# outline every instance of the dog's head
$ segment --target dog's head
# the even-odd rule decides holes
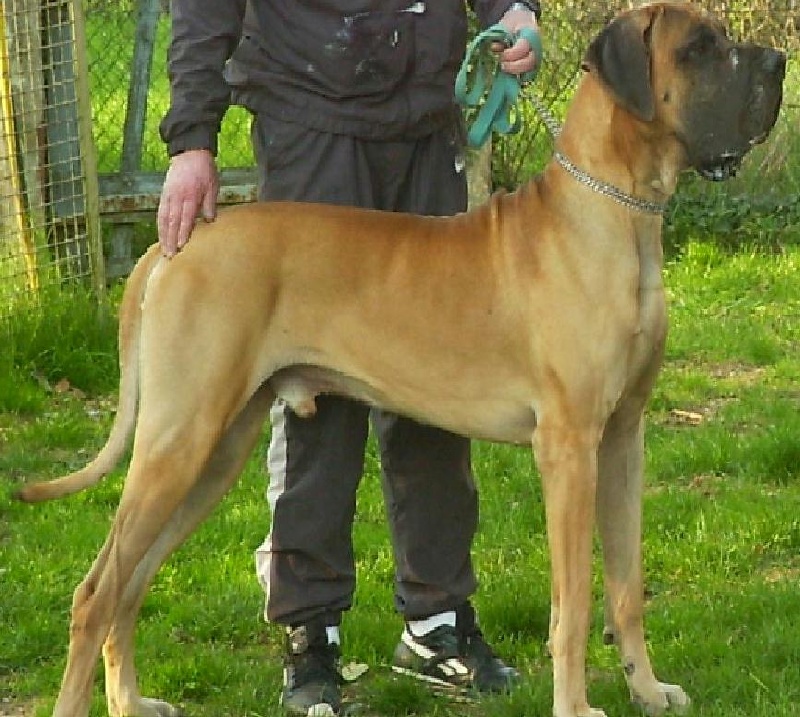
[[[584,69],[595,73],[621,106],[642,122],[660,122],[683,146],[686,164],[708,179],[722,180],[734,175],[748,149],[765,139],[776,121],[781,102],[786,59],[783,53],[771,48],[732,42],[719,21],[693,6],[658,2],[626,12],[615,19],[592,42],[584,59]]]

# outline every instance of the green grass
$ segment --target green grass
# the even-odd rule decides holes
[[[112,392],[117,386],[117,360],[114,354],[117,328],[112,306],[98,302],[89,290],[80,287],[64,288],[50,286],[43,289],[35,296],[26,296],[11,305],[9,315],[0,317],[0,338],[3,342],[0,352],[0,411],[28,413],[42,407],[47,392],[76,388],[83,391]]]
[[[702,717],[794,717],[800,698],[800,622],[797,611],[800,570],[800,409],[800,249],[728,252],[705,243],[690,243],[665,268],[672,323],[666,362],[652,401],[648,429],[645,557],[648,598],[647,634],[657,672],[665,680],[681,683],[694,699],[693,714]],[[3,397],[0,422],[0,697],[37,715],[49,714],[64,664],[71,594],[101,544],[119,495],[122,471],[91,492],[50,504],[27,506],[10,501],[10,492],[25,478],[56,475],[81,465],[105,439],[113,411],[114,343],[96,324],[91,307],[84,306],[69,322],[63,311],[52,325],[35,313],[20,322],[22,333],[3,360],[8,377],[30,376],[19,399]],[[480,443],[474,446],[475,469],[481,489],[481,528],[474,548],[481,586],[477,599],[484,628],[497,650],[520,667],[527,680],[515,694],[467,707],[436,699],[417,685],[392,679],[387,666],[402,624],[392,610],[392,563],[374,448],[360,489],[355,536],[360,576],[355,606],[344,622],[345,658],[368,663],[371,670],[348,690],[353,698],[368,705],[367,715],[471,715],[509,717],[550,714],[552,679],[544,646],[548,620],[549,580],[540,489],[527,450]],[[252,554],[268,529],[261,448],[224,504],[161,571],[145,604],[139,630],[139,665],[143,691],[184,705],[190,715],[274,716],[280,681],[280,631],[261,622],[262,595],[253,575]],[[638,714],[628,702],[615,653],[601,644],[600,565],[595,572],[594,630],[589,649],[590,699],[613,716]],[[99,675],[92,715],[106,714]],[[82,340],[88,341],[90,360],[78,361]]]

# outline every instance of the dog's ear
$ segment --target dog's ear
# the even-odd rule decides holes
[[[595,72],[612,93],[619,104],[643,121],[651,121],[656,113],[651,77],[650,37],[653,19],[652,14],[643,10],[619,17],[606,26],[592,42],[587,51],[583,61],[583,68],[588,71]]]

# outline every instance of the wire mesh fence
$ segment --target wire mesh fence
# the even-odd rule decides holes
[[[158,125],[168,108],[169,92],[166,67],[170,28],[168,3],[163,0],[85,0],[93,126],[98,158],[98,169],[101,174],[117,172],[125,167],[145,171],[163,171],[167,163],[167,156],[158,134]],[[243,167],[252,165],[253,157],[249,141],[249,115],[244,109],[233,107],[226,115],[223,125],[223,136],[218,159],[221,167]],[[141,151],[138,157],[127,157],[123,140],[132,79],[145,86],[147,102],[141,132]],[[149,52],[136,54],[136,46],[149,46]],[[150,37],[137,37],[137,29],[143,33],[151,33]],[[130,117],[128,123],[134,123],[140,119]]]
[[[0,233],[0,314],[18,295],[36,292],[43,284],[94,279],[100,286],[102,274],[98,232],[88,191],[93,180],[90,143],[90,125],[80,107],[88,107],[88,96],[80,74],[85,65],[81,10],[65,0],[3,0],[0,4]]]
[[[166,67],[170,25],[168,0],[0,0],[0,135],[0,316],[14,294],[32,292],[43,284],[90,280],[100,287],[105,275],[97,214],[102,210],[126,215],[131,222],[146,218],[155,206],[160,175],[168,161],[157,130],[170,101]],[[750,161],[745,191],[756,197],[781,192],[798,198],[800,191],[800,163],[791,159],[800,156],[800,112],[798,52],[798,0],[706,0],[700,4],[719,13],[736,38],[756,40],[786,49],[790,59],[782,117],[770,143]],[[544,4],[545,63],[534,89],[557,115],[572,92],[584,50],[592,36],[623,6],[619,3],[590,0],[550,0]],[[540,169],[552,144],[541,124],[529,109],[522,107],[524,131],[494,144],[493,177],[495,184],[513,186]],[[248,112],[232,107],[223,124],[218,161],[223,170],[252,166]],[[103,186],[113,186],[114,197],[104,196]],[[106,237],[106,254],[114,250]]]

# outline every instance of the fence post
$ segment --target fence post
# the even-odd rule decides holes
[[[5,2],[0,2],[0,77],[2,81],[0,88],[0,128],[2,143],[0,147],[0,169],[4,181],[7,185],[0,194],[3,199],[2,216],[8,220],[8,225],[1,227],[6,237],[15,236],[19,239],[20,252],[24,263],[27,289],[35,293],[39,288],[37,259],[35,243],[31,232],[28,214],[23,200],[24,184],[20,171],[18,156],[20,152],[15,125],[12,80],[12,64],[9,49],[9,37],[17,33],[7,33],[6,12]],[[10,252],[11,242],[8,242]]]
[[[147,105],[147,95],[149,90],[156,31],[161,9],[161,0],[140,0],[135,39],[133,60],[124,127],[122,155],[120,169],[123,176],[141,169],[141,160]],[[132,250],[133,228],[132,224],[115,224],[111,231],[108,273],[113,277],[125,275],[130,272],[133,262]]]
[[[92,111],[88,80],[89,68],[86,52],[87,42],[85,20],[83,9],[83,0],[73,0],[73,13],[75,33],[75,56],[77,105],[79,109],[78,126],[78,136],[83,167],[84,189],[86,201],[86,228],[93,286],[98,299],[105,297],[106,285],[106,277],[99,207],[99,185],[92,122]]]

